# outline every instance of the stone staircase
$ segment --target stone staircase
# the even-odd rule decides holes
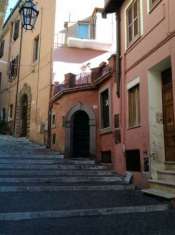
[[[107,166],[103,164],[97,163],[93,160],[87,159],[65,159],[59,154],[46,149],[42,146],[36,145],[24,139],[15,139],[11,137],[0,137],[0,228],[0,234],[7,230],[2,230],[4,223],[8,223],[17,222],[19,227],[26,221],[33,221],[31,225],[40,221],[45,224],[49,223],[55,219],[74,218],[77,224],[81,218],[85,220],[90,217],[107,216],[131,214],[137,216],[138,212],[142,216],[145,212],[149,219],[149,213],[155,213],[158,215],[162,212],[169,211],[169,204],[165,201],[161,199],[152,197],[142,194],[139,190],[135,190],[131,184],[126,183],[125,178],[119,176]],[[28,233],[25,230],[25,235],[35,233]]]
[[[145,193],[168,199],[174,201],[175,199],[175,162],[165,162],[165,166],[164,169],[157,170],[157,179],[153,179],[149,180],[149,183],[150,187],[151,188],[142,190]]]

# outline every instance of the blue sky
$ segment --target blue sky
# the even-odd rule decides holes
[[[11,11],[10,9],[13,9],[16,4],[18,1],[19,0],[9,0],[9,4],[7,10],[5,19],[6,18],[7,18]]]

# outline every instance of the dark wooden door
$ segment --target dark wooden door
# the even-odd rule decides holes
[[[89,118],[87,114],[83,111],[78,111],[78,112],[74,114],[73,123],[73,157],[89,157],[89,144],[90,140],[89,129]]]
[[[171,69],[168,69],[162,73],[162,86],[163,110],[163,116],[164,130],[165,150],[165,157],[166,161],[175,161],[175,126],[174,117],[173,98],[172,80],[172,76]]]

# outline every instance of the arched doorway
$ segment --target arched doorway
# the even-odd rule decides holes
[[[73,149],[72,153],[72,157],[89,157],[89,153],[90,153],[89,149],[90,145],[90,131],[89,122],[89,118],[86,112],[84,111],[76,111],[72,118],[72,145]]]
[[[96,119],[95,114],[92,108],[89,106],[79,103],[78,103],[70,109],[65,118],[65,158],[69,158],[75,155],[76,151],[80,152],[76,155],[81,155],[81,157],[86,156],[84,157],[89,157],[94,159],[96,155]],[[78,135],[80,135],[82,140],[81,139],[82,143],[80,141],[80,146],[84,146],[86,147],[81,147],[81,149],[76,143],[81,140],[76,140]],[[86,149],[86,154],[82,153],[81,151],[84,151],[83,148]],[[80,149],[76,150],[76,148]]]
[[[24,94],[21,98],[21,137],[23,137],[27,136],[27,130],[28,124],[27,126],[28,116],[28,98],[26,94]]]

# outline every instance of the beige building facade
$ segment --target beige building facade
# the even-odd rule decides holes
[[[47,142],[48,107],[50,96],[50,91],[52,79],[52,54],[54,31],[55,0],[50,1],[42,0],[38,0],[39,15],[35,27],[33,31],[26,31],[21,28],[19,9],[20,0],[3,26],[0,38],[1,47],[0,56],[0,104],[1,120],[5,121],[8,125],[8,132],[17,136],[26,136],[33,141],[42,144]]]

